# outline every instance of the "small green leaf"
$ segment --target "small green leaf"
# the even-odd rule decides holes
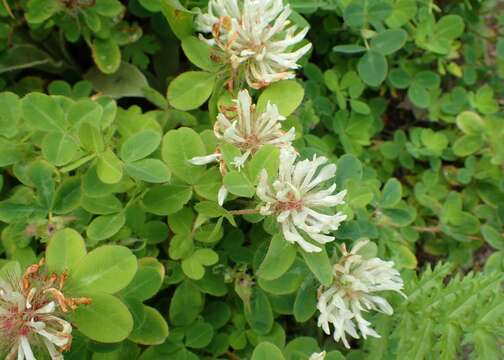
[[[371,39],[370,46],[371,49],[383,55],[389,55],[397,51],[403,47],[406,42],[407,38],[407,32],[401,29],[390,29],[379,33],[379,34]]]
[[[175,184],[159,186],[150,188],[144,196],[142,202],[148,212],[158,215],[169,215],[177,212],[192,198],[192,190],[190,186]]]
[[[143,312],[144,316],[140,324],[136,324],[135,328],[128,339],[138,344],[147,345],[160,345],[165,341],[169,334],[168,325],[163,317],[157,309],[143,305]]]
[[[477,135],[464,135],[456,140],[453,146],[453,152],[458,156],[463,157],[468,156],[478,151],[484,145],[484,141],[481,136]]]
[[[214,251],[210,249],[197,249],[194,253],[187,258],[182,261],[182,269],[187,276],[192,279],[197,280],[203,278],[205,271],[204,266],[208,266],[213,265],[218,262],[218,254]]]
[[[336,183],[339,189],[344,189],[347,181],[352,180],[359,180],[362,178],[363,170],[362,165],[358,158],[353,155],[349,154],[344,154],[337,162]]]
[[[306,276],[307,270],[305,265],[300,259],[296,258],[296,260],[288,270],[279,277],[273,280],[266,280],[260,277],[259,277],[257,282],[260,287],[265,291],[270,294],[277,295],[287,295],[294,294],[299,288],[303,280]]]
[[[19,130],[18,123],[21,118],[21,102],[16,94],[9,92],[2,92],[0,95],[0,135],[1,135],[7,138],[10,138],[16,135]]]
[[[440,156],[443,151],[448,145],[448,140],[445,134],[441,132],[435,132],[430,129],[422,129],[420,136],[421,141],[429,150]]]
[[[416,83],[419,85],[428,89],[434,89],[440,86],[440,80],[441,82],[440,76],[436,73],[432,71],[428,70],[424,70],[419,72],[415,74],[414,79],[414,83]]]
[[[40,218],[47,216],[47,211],[35,203],[27,204],[21,204],[4,201],[0,203],[0,220],[7,223],[10,223],[22,221],[26,221],[27,219]]]
[[[134,179],[152,183],[164,183],[169,181],[171,175],[169,170],[167,166],[161,160],[157,159],[145,159],[125,164],[125,170],[127,174],[134,178]]]
[[[441,18],[436,24],[434,30],[435,36],[438,38],[442,38],[452,40],[460,37],[463,33],[465,25],[464,26],[464,21],[461,16],[457,15],[446,15]]]
[[[184,110],[184,111],[196,109],[205,103],[212,93],[214,84],[216,79],[216,75],[211,73],[199,71],[190,71],[183,73],[174,79],[170,84],[168,88],[168,100],[171,106],[179,110]]]
[[[193,165],[188,162],[194,157],[202,156],[206,153],[204,144],[199,134],[189,128],[181,128],[169,131],[163,138],[162,151],[162,157],[172,173],[182,180],[190,184],[197,184],[202,176],[205,172],[205,167]]]
[[[390,178],[386,183],[384,187],[382,192],[382,196],[380,200],[380,206],[384,208],[391,208],[397,205],[401,199],[402,195],[402,190],[401,183],[395,178]]]
[[[169,246],[169,250],[168,252],[171,259],[175,260],[179,260],[187,257],[191,255],[194,249],[194,242],[191,233],[180,233],[182,234],[177,234],[171,238]]]
[[[94,197],[84,195],[81,199],[81,204],[82,208],[92,214],[103,215],[108,215],[118,213],[123,209],[122,202],[115,196],[111,194],[102,196]]]
[[[41,148],[43,156],[51,163],[56,166],[62,166],[67,164],[76,158],[79,150],[79,146],[77,145],[72,137],[66,134],[55,132],[51,132],[46,135],[43,140]]]
[[[122,178],[123,174],[122,163],[113,152],[109,149],[99,155],[96,170],[97,174],[99,178],[103,183],[110,184],[114,184],[119,182]]]
[[[93,7],[93,11],[94,10],[100,15],[107,17],[114,17],[120,15],[123,10],[124,12],[124,7],[119,0],[98,0]]]
[[[245,316],[247,321],[253,330],[260,334],[265,334],[269,333],[273,325],[274,320],[272,308],[268,298],[264,292],[260,288],[254,287],[252,293],[250,303],[244,303]]]
[[[213,327],[209,324],[205,322],[198,322],[189,328],[186,334],[185,343],[187,347],[199,349],[206,348],[204,347],[208,346],[213,337],[214,333]]]
[[[69,318],[78,328],[81,333],[93,340],[104,343],[117,343],[127,338],[133,329],[133,318],[128,309],[118,298],[108,294],[99,293],[95,294],[85,294],[92,299],[92,303],[89,305],[78,306],[76,310],[68,314]]]
[[[212,60],[211,56],[212,54],[212,47],[202,40],[194,36],[189,36],[182,39],[182,48],[185,54],[192,63],[201,69],[211,72],[216,70],[218,68],[218,64]]]
[[[55,182],[53,178],[53,168],[47,163],[43,161],[35,161],[29,166],[27,175],[37,190],[39,201],[41,206],[48,210],[51,210],[53,205],[55,188]]]
[[[261,342],[253,351],[251,360],[285,360],[284,356],[280,350],[277,346],[271,343],[267,342]]]
[[[319,285],[312,276],[308,276],[304,281],[299,288],[294,302],[294,306],[293,310],[294,316],[297,322],[304,322],[312,318],[316,311],[317,299],[317,292]]]
[[[380,1],[373,2],[369,4],[367,3],[361,3],[356,1],[352,1],[349,5],[345,7],[343,15],[345,21],[349,26],[357,28],[363,27],[366,23],[371,22],[379,22],[384,20],[391,14],[392,10],[392,6],[386,2]]]
[[[258,276],[266,280],[273,280],[278,278],[284,274],[292,265],[296,257],[297,252],[295,246],[284,239],[282,235],[277,234],[273,236],[269,247],[265,257],[258,270],[256,271]]]
[[[144,96],[143,89],[148,86],[148,81],[142,72],[135,66],[126,62],[121,62],[119,69],[112,74],[105,74],[97,67],[91,68],[84,76],[84,78],[92,83],[94,90],[112,98],[131,97],[140,97]],[[106,96],[100,99],[107,99]],[[113,101],[112,104],[116,105]]]
[[[183,281],[176,289],[171,300],[169,311],[169,316],[172,324],[179,326],[183,326],[191,324],[197,317],[203,305],[202,295],[194,284],[188,281]]]
[[[392,9],[392,14],[386,19],[386,23],[389,27],[394,28],[399,28],[405,24],[416,15],[417,11],[417,7],[416,0],[395,0]]]
[[[217,167],[210,167],[202,176],[198,182],[194,187],[195,192],[200,196],[206,199],[213,201],[218,201],[218,192],[222,185],[222,176],[219,171]]]
[[[357,100],[350,100],[350,103],[352,110],[359,114],[368,115],[371,113],[371,110],[367,104],[361,101]]]
[[[486,224],[481,227],[481,232],[486,242],[487,242],[494,248],[498,250],[504,250],[504,234],[499,233],[495,228],[489,225]]]
[[[321,249],[323,251],[315,253],[308,253],[304,251],[300,250],[301,253],[307,265],[318,280],[321,284],[325,286],[329,286],[332,282],[332,267],[329,258],[325,249]]]
[[[285,355],[288,360],[292,360],[300,358],[309,358],[313,353],[318,352],[320,349],[318,344],[314,337],[303,336],[299,336],[290,341],[287,345],[284,350]]]
[[[430,104],[430,95],[427,89],[421,85],[417,82],[413,82],[413,83],[408,89],[408,97],[414,105],[415,105],[420,108],[427,108]]]
[[[357,66],[359,75],[364,82],[369,85],[375,87],[379,86],[385,79],[387,75],[388,69],[388,64],[386,59],[384,55],[376,51],[370,50],[359,61]]]
[[[159,108],[162,109],[167,110],[169,106],[167,100],[164,95],[159,92],[155,89],[151,87],[147,86],[142,89],[143,96],[150,102],[155,105]]]
[[[22,99],[22,111],[24,119],[30,127],[36,130],[47,131],[63,132],[67,126],[67,121],[62,109],[54,98],[43,94],[34,92],[29,94]]]
[[[153,130],[147,129],[133,135],[126,140],[121,147],[120,153],[120,157],[126,162],[133,162],[142,159],[146,157],[156,150],[159,146],[161,142],[161,134]]]
[[[266,170],[269,176],[273,177],[277,174],[279,165],[280,157],[280,151],[278,147],[271,145],[263,145],[260,150],[256,152],[252,158],[246,163],[245,170],[249,179],[251,179],[253,184],[257,184],[259,180],[259,176],[263,168]]]
[[[393,87],[400,89],[405,89],[409,87],[411,83],[411,77],[407,72],[402,69],[398,68],[397,68],[395,69],[394,69],[389,72],[388,79]]]
[[[368,13],[368,17],[370,22],[378,22],[386,20],[390,15],[392,11],[392,5],[385,1],[375,1],[369,5],[369,8],[367,9]]]
[[[95,126],[87,122],[85,122],[80,126],[79,131],[79,139],[83,147],[87,150],[91,152],[98,153],[104,151],[104,144],[103,137],[99,129]]]
[[[343,15],[345,23],[352,27],[356,27],[357,28],[363,26],[366,20],[366,15],[364,7],[360,3],[356,2],[351,2],[344,10]]]
[[[109,238],[116,234],[124,225],[126,220],[124,214],[121,212],[116,214],[99,216],[94,219],[89,225],[87,229],[87,236],[91,239],[95,241],[101,241]]]
[[[54,214],[66,214],[70,212],[79,207],[81,199],[82,194],[81,189],[81,177],[72,177],[63,181],[58,188],[55,195],[53,209]]]
[[[294,112],[300,105],[304,97],[304,87],[294,80],[286,80],[274,83],[264,90],[259,97],[257,105],[257,109],[258,113],[266,111],[267,102],[277,106],[280,114],[286,117]]]
[[[137,271],[134,277],[128,285],[128,286],[121,291],[121,296],[127,298],[133,298],[138,300],[143,301],[147,300],[153,297],[160,289],[162,285],[163,279],[158,269],[148,266],[140,266]]]
[[[120,49],[118,45],[112,38],[104,40],[102,39],[95,39],[92,45],[92,53],[93,59],[99,70],[105,74],[112,74],[116,72],[119,68],[121,64],[121,53]]]
[[[243,172],[239,172],[234,170],[224,176],[223,181],[224,185],[229,192],[236,195],[244,197],[252,197],[255,193],[255,189],[253,185]]]
[[[414,253],[407,247],[403,245],[398,244],[394,244],[392,251],[394,255],[393,258],[395,265],[400,268],[412,269],[416,269],[418,262],[416,258]]]
[[[27,21],[32,24],[40,24],[50,18],[56,13],[62,9],[62,5],[59,0],[30,0],[27,5],[27,10],[25,16]]]
[[[72,126],[77,129],[82,125],[86,123],[93,125],[99,129],[102,124],[102,118],[104,114],[104,108],[97,101],[93,101],[89,99],[81,99],[71,105],[68,110],[68,119]]]
[[[137,270],[137,259],[128,248],[122,246],[112,245],[105,245],[95,249],[87,254],[74,268],[66,285],[69,291],[73,289],[73,293],[81,294],[85,295],[90,292],[101,292],[109,294],[113,294],[119,291],[128,285],[133,278]]]
[[[184,38],[193,34],[193,15],[186,10],[180,10],[185,8],[180,4],[178,0],[161,0],[161,9],[163,14],[167,20],[174,34],[180,39],[184,39]]]
[[[48,244],[46,252],[46,259],[48,268],[50,272],[55,272],[61,274],[68,270],[72,270],[75,265],[86,255],[86,247],[83,239],[79,233],[69,227],[58,231],[51,238]]]
[[[333,51],[339,53],[344,53],[348,54],[361,53],[366,51],[366,47],[354,44],[349,44],[347,45],[338,45],[333,47]]]
[[[175,213],[171,215],[168,219],[168,223],[171,230],[176,234],[191,234],[193,229],[195,215],[191,208],[186,207]]]
[[[464,111],[457,116],[456,121],[457,125],[465,134],[470,135],[475,135],[480,134],[484,129],[485,124],[483,120],[477,113],[470,111]]]

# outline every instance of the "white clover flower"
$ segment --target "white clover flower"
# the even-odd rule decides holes
[[[296,50],[292,50],[292,47],[301,42],[308,32],[308,28],[299,30],[288,19],[292,11],[288,5],[284,7],[283,0],[209,0],[207,13],[200,13],[195,22],[196,28],[200,32],[212,34],[212,39],[207,40],[208,44],[217,46],[229,60],[234,69],[244,66],[246,80],[251,88],[260,88],[276,81],[293,78],[295,75],[292,70],[299,68],[297,61],[311,49],[311,44],[307,44]]]
[[[281,116],[276,105],[268,103],[264,112],[258,113],[247,90],[242,90],[235,101],[236,105],[230,109],[233,115],[227,115],[221,112],[217,117],[217,121],[214,125],[214,134],[221,142],[233,145],[241,150],[242,154],[234,159],[233,165],[239,170],[243,167],[247,159],[264,145],[269,144],[282,148],[290,146],[295,137],[295,130],[293,126],[289,131],[284,132],[281,127],[281,121],[285,120],[285,117]],[[220,151],[210,155],[192,158],[188,161],[195,165],[202,165],[221,160],[221,156]]]
[[[58,287],[53,287],[55,282],[61,280],[54,276],[43,278],[37,276],[32,278],[33,273],[37,275],[40,265],[32,265],[22,278],[14,274],[9,274],[8,279],[0,278],[0,354],[6,354],[6,359],[31,360],[36,360],[32,346],[44,346],[49,354],[52,360],[63,360],[61,352],[70,349],[72,338],[72,327],[70,323],[60,317],[63,312],[67,311],[67,306],[73,309],[79,303],[89,303],[89,299],[74,299],[64,298]],[[30,283],[35,278],[36,286]]]
[[[328,160],[324,157],[315,157],[311,160],[306,160],[295,162],[297,155],[289,150],[285,149],[281,151],[278,177],[270,185],[267,172],[263,169],[257,189],[257,194],[264,203],[260,210],[261,215],[276,215],[285,239],[291,243],[298,243],[305,252],[321,252],[321,248],[305,240],[303,235],[299,233],[298,229],[319,244],[324,244],[335,240],[334,236],[327,235],[331,231],[337,230],[341,222],[346,219],[346,215],[339,212],[334,215],[328,215],[315,210],[317,209],[330,208],[343,203],[347,190],[334,194],[336,187],[334,183],[326,189],[320,189],[321,185],[335,176],[336,166],[332,164],[323,166]]]
[[[334,330],[333,336],[335,341],[342,340],[346,348],[350,347],[345,334],[358,339],[357,328],[365,340],[367,336],[380,337],[378,333],[370,327],[371,323],[364,319],[362,313],[371,310],[375,310],[390,315],[394,312],[391,305],[383,298],[374,294],[380,291],[395,291],[405,296],[401,291],[403,287],[403,282],[392,261],[384,261],[378,258],[365,259],[357,253],[369,241],[359,241],[349,253],[343,243],[342,248],[342,257],[333,269],[334,281],[333,285],[324,291],[319,297],[317,307],[320,313],[318,320],[318,325],[328,336],[331,332],[329,324],[333,324]]]
[[[309,360],[324,360],[326,356],[326,351],[323,351],[319,353],[314,353],[310,356]]]

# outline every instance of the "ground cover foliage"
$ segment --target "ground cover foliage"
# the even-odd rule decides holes
[[[492,0],[193,0],[1,0],[0,15],[0,356],[9,359],[231,359],[275,360],[442,359],[502,359],[504,355],[504,300],[502,289],[504,262],[504,6]]]

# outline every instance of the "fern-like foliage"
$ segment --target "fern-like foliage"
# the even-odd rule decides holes
[[[380,324],[377,329],[382,338],[369,340],[365,343],[369,359],[427,360],[476,359],[493,360],[504,359],[504,297],[502,283],[504,278],[502,273],[470,273],[464,276],[452,274],[450,265],[442,264],[433,269],[427,268],[420,277],[413,276],[406,281],[408,299],[398,306],[393,317],[378,315],[373,323]]]

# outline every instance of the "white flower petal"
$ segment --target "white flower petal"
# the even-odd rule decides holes
[[[194,165],[205,165],[220,160],[221,156],[221,154],[214,153],[216,154],[214,154],[209,155],[205,156],[193,157],[192,159],[186,160],[190,163]]]
[[[48,340],[44,338],[43,341],[48,351],[51,358],[51,360],[63,360],[64,358],[62,354],[57,350],[53,343],[52,343]]]
[[[18,355],[18,359],[24,360],[22,359],[31,360],[36,360],[36,359],[32,351],[30,344],[26,336],[20,336],[19,339]]]
[[[218,195],[218,203],[221,207],[223,205],[227,197],[228,193],[228,191],[224,185],[223,185],[219,188]]]

